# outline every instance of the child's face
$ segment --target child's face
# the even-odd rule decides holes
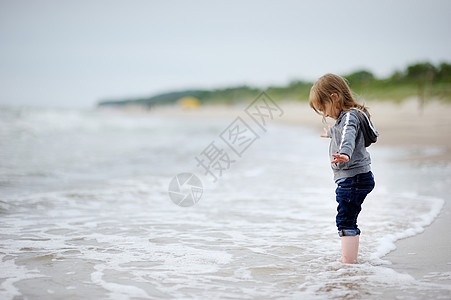
[[[329,102],[326,102],[324,106],[324,110],[323,112],[325,117],[329,117],[335,119],[335,121],[338,117],[340,113],[339,109],[334,106],[333,103],[328,101]]]

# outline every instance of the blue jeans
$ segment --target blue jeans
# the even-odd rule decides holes
[[[336,224],[339,232],[339,236],[352,236],[359,235],[360,231],[357,225],[357,218],[361,210],[361,205],[366,197],[373,189],[375,185],[374,177],[371,171],[370,172],[356,175],[356,176],[347,178],[338,182],[338,186],[336,189],[336,200],[338,203],[336,220]]]

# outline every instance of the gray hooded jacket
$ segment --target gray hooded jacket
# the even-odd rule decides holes
[[[327,134],[331,139],[329,150],[330,159],[333,160],[332,154],[345,154],[349,156],[350,160],[346,162],[335,163],[331,165],[334,173],[334,180],[336,181],[343,178],[352,177],[358,174],[369,172],[371,169],[370,165],[371,161],[370,155],[365,148],[376,142],[379,134],[365,113],[357,108],[354,108],[348,111],[342,111],[339,116],[335,124],[328,130]]]

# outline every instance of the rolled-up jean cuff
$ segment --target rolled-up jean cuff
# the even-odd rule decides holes
[[[339,230],[338,233],[340,237],[345,236],[353,236],[360,235],[361,232],[360,229],[342,229],[344,230]]]

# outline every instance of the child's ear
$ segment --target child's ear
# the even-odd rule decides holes
[[[330,96],[333,102],[334,100],[334,102],[338,99],[338,95],[336,93],[332,93],[331,95],[330,93]]]

